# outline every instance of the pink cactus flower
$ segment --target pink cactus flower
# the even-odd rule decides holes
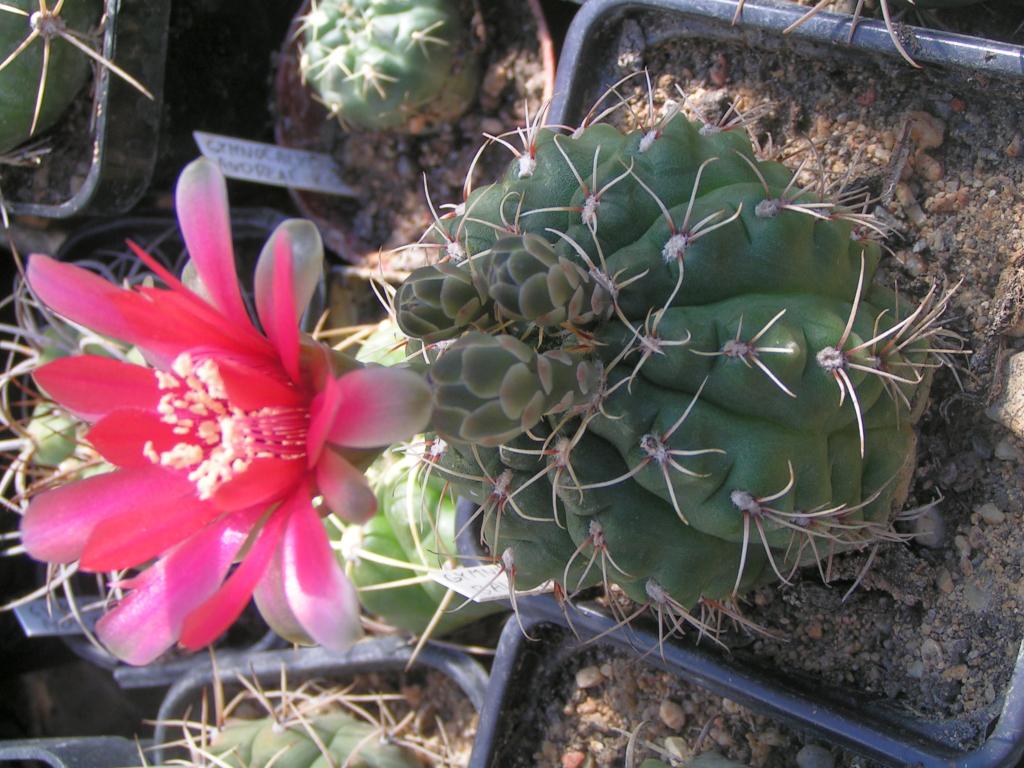
[[[192,291],[136,247],[135,251],[167,287],[119,288],[86,270],[36,254],[29,260],[28,281],[38,298],[67,319],[138,347],[152,368],[92,355],[61,358],[38,369],[35,380],[61,407],[92,425],[86,439],[116,470],[38,493],[29,503],[20,529],[24,546],[32,557],[55,563],[80,562],[81,570],[99,572],[135,570],[136,574],[120,583],[128,594],[96,624],[98,636],[115,655],[132,664],[147,664],[177,642],[192,650],[212,642],[238,617],[252,595],[273,629],[288,638],[342,650],[361,635],[357,597],[332,552],[320,515],[328,510],[357,523],[373,516],[377,502],[361,470],[383,447],[423,430],[429,417],[430,391],[423,379],[408,370],[362,366],[299,334],[298,320],[312,296],[322,270],[322,245],[314,226],[300,219],[283,222],[261,252],[255,276],[255,303],[262,333],[248,317],[236,277],[224,178],[214,164],[200,159],[184,169],[176,189],[177,214],[198,283]]]

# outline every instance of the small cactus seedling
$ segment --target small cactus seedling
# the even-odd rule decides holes
[[[0,153],[5,153],[56,123],[85,84],[91,59],[109,69],[151,98],[151,94],[136,80],[90,47],[88,33],[100,18],[101,0],[28,0],[7,0],[0,4],[0,141]]]
[[[460,16],[458,0],[396,0],[384,3],[374,0],[313,0],[310,12],[304,17],[302,27],[303,41],[300,64],[303,77],[334,116],[347,125],[368,130],[396,130],[414,133],[457,117],[472,103],[479,78],[478,63],[468,43],[467,23]]]
[[[717,614],[741,620],[733,599],[759,584],[786,580],[798,565],[826,561],[834,552],[896,538],[891,517],[907,495],[915,451],[914,423],[923,409],[933,368],[947,347],[938,319],[948,299],[932,294],[916,307],[871,280],[881,256],[875,224],[858,203],[800,186],[792,170],[757,158],[740,120],[706,125],[689,121],[675,105],[646,127],[626,132],[593,120],[569,134],[538,129],[531,140],[528,165],[517,156],[499,182],[475,189],[455,213],[436,222],[425,238],[437,244],[438,263],[419,269],[399,288],[394,301],[398,324],[422,348],[434,394],[433,428],[450,446],[438,465],[461,494],[479,503],[484,538],[522,590],[550,580],[570,599],[587,584],[617,584],[672,631],[688,623],[713,632]]]
[[[182,738],[160,745],[165,750],[182,748],[188,751],[187,762],[172,759],[172,763],[223,768],[321,768],[344,766],[351,768],[421,768],[428,757],[431,765],[454,766],[456,762],[448,746],[422,736],[418,713],[403,694],[381,690],[365,692],[367,685],[359,682],[343,686],[315,679],[299,683],[289,681],[282,665],[280,684],[276,687],[238,675],[242,689],[227,701],[221,679],[214,681],[215,713],[208,712],[206,690],[198,720],[167,721],[163,725],[180,727]]]

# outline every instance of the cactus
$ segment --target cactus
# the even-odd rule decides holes
[[[462,20],[457,0],[318,0],[303,21],[303,43],[299,64],[304,79],[332,113],[345,124],[368,130],[396,130],[414,133],[458,117],[473,100],[479,79],[477,60],[468,43],[468,25]]]
[[[237,768],[322,768],[341,765],[363,768],[418,768],[421,764],[412,753],[381,739],[378,727],[340,711],[329,711],[303,717],[301,722],[282,724],[273,716],[255,720],[231,719],[215,731],[207,750],[212,764]]]
[[[90,69],[88,60],[67,39],[72,36],[84,34],[99,18],[100,4],[98,0],[65,0],[58,11],[48,10],[36,0],[6,0],[0,11],[0,153],[6,152],[56,123],[84,85]]]
[[[470,602],[459,608],[462,598],[453,601],[448,590],[424,574],[427,570],[455,564],[456,505],[454,497],[441,472],[426,472],[413,454],[400,459],[393,454],[385,454],[368,470],[367,475],[377,495],[378,513],[363,526],[352,525],[344,529],[341,548],[347,574],[359,591],[360,602],[367,611],[383,618],[389,625],[420,635],[443,636],[466,624],[504,609],[503,604]]]
[[[457,491],[480,504],[485,541],[521,590],[554,579],[557,593],[572,595],[587,584],[614,582],[676,630],[686,621],[707,629],[694,610],[736,613],[733,598],[758,584],[787,580],[793,568],[892,537],[892,513],[906,498],[915,449],[914,430],[946,332],[935,324],[949,298],[931,294],[915,310],[890,289],[871,283],[881,255],[873,220],[840,196],[825,198],[797,185],[794,174],[778,163],[758,160],[743,130],[692,123],[672,107],[657,123],[626,133],[600,122],[563,135],[535,127],[523,134],[526,145],[497,184],[477,188],[428,234],[440,254],[439,263],[419,269],[398,289],[394,302],[398,323],[425,355],[434,392],[433,428],[450,446],[440,463]]]
[[[397,450],[388,451],[371,465],[366,474],[377,497],[378,509],[373,518],[363,525],[345,525],[332,517],[330,527],[341,530],[341,554],[347,574],[359,591],[360,602],[365,610],[385,620],[389,625],[418,635],[442,636],[484,616],[504,610],[504,605],[492,602],[463,602],[427,574],[428,570],[456,565],[456,499],[443,474],[431,470],[430,457],[444,444],[414,439],[411,444],[418,448],[400,456]],[[404,338],[393,321],[385,321],[363,341],[356,356],[359,362],[393,366],[404,361]]]

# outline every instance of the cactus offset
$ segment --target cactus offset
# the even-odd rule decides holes
[[[398,130],[414,133],[458,117],[473,100],[479,79],[477,59],[469,44],[468,25],[461,17],[457,0],[396,0],[385,4],[374,0],[314,0],[312,9],[303,20],[303,45],[299,63],[304,79],[333,114],[345,124],[368,130]]]
[[[484,616],[505,610],[501,603],[469,603],[456,610],[462,600],[425,574],[427,570],[455,565],[456,504],[454,496],[442,473],[427,471],[412,454],[400,459],[386,453],[367,472],[378,499],[378,513],[362,526],[352,525],[345,528],[340,549],[345,561],[346,572],[359,591],[360,604],[370,613],[382,618],[390,625],[419,635],[442,636]],[[429,456],[431,445],[423,450]]]
[[[932,294],[916,309],[872,280],[881,252],[870,236],[877,225],[858,208],[801,189],[784,165],[757,160],[744,131],[691,123],[674,109],[646,129],[624,133],[606,124],[587,125],[568,135],[536,130],[499,183],[475,189],[455,215],[435,223],[430,234],[443,261],[414,272],[394,297],[397,320],[404,331],[424,345],[435,396],[434,428],[451,446],[441,463],[459,492],[481,504],[484,537],[521,589],[554,579],[569,596],[586,584],[614,582],[677,629],[696,607],[729,612],[734,596],[836,552],[892,538],[892,510],[904,502],[913,468],[915,430],[943,333],[935,324],[946,302]]]
[[[6,0],[0,11],[0,153],[6,152],[51,126],[58,120],[84,85],[90,69],[88,59],[67,40],[71,35],[81,36],[99,19],[100,3],[96,0],[65,0],[58,11],[47,10],[36,0]]]

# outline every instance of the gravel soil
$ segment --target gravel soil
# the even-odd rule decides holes
[[[653,14],[628,19],[601,83],[647,67],[652,76],[655,107],[685,98],[691,112],[713,122],[733,105],[755,116],[750,131],[767,154],[795,169],[808,157],[815,174],[866,188],[880,199],[875,213],[893,228],[879,279],[918,299],[932,286],[958,286],[946,318],[972,352],[936,375],[929,407],[920,424],[918,468],[907,506],[922,508],[919,518],[906,529],[909,541],[834,559],[826,585],[813,568],[801,573],[790,588],[765,588],[749,596],[744,615],[784,638],[749,637],[734,644],[735,658],[782,672],[816,691],[822,685],[850,692],[939,726],[945,740],[960,750],[976,746],[999,711],[1024,631],[1024,445],[1019,436],[986,416],[986,408],[1006,385],[1004,360],[1024,347],[1024,169],[1020,85],[941,71],[915,72],[901,62],[870,59],[845,50],[759,39],[756,46],[726,40],[667,40],[671,19]],[[621,659],[582,656],[580,667],[609,665],[617,685],[590,688],[569,683],[547,713],[561,713],[541,741],[535,765],[620,765],[625,758],[626,738],[619,735],[593,743],[593,735],[633,731],[646,721],[644,736],[667,738],[656,713],[666,700],[683,706],[687,723],[681,735],[690,739],[709,722],[725,736],[686,743],[690,752],[713,748],[756,766],[795,764],[803,741],[725,701],[686,689],[660,672],[637,671],[634,683],[625,682]],[[621,91],[630,106],[611,120],[633,126],[647,114],[647,91],[639,77]],[[833,755],[822,764],[866,764],[850,755]],[[623,688],[636,691],[636,707],[622,707]]]

